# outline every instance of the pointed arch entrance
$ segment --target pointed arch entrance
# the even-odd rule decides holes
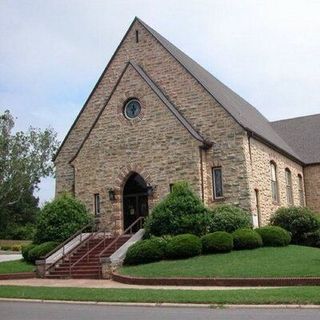
[[[126,182],[123,189],[123,224],[124,230],[129,227],[132,223],[140,217],[146,217],[148,214],[148,201],[147,184],[143,178],[137,173],[133,172],[129,177]]]

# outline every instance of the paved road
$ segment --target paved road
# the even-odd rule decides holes
[[[218,309],[196,308],[151,307],[117,306],[94,305],[74,304],[48,303],[26,302],[14,302],[0,301],[0,319],[7,320],[87,320],[89,319],[96,320],[167,320],[172,319],[177,320],[181,319],[186,320],[202,319],[211,320],[292,320],[315,320],[320,319],[320,313],[319,309]]]
[[[18,260],[22,259],[22,255],[20,254],[0,254],[0,262],[8,261],[17,260]]]

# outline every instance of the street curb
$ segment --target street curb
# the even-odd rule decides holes
[[[32,299],[10,298],[0,298],[0,303],[1,301],[14,302],[24,302],[45,303],[68,304],[100,305],[113,306],[119,306],[142,307],[163,307],[186,308],[199,308],[222,309],[226,308],[229,309],[291,309],[320,309],[320,305],[310,305],[288,304],[260,304],[256,305],[234,304],[206,304],[184,303],[141,303],[119,302],[108,302],[86,301],[78,301],[52,300]]]

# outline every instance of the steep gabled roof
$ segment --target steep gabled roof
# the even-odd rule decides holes
[[[134,69],[167,107],[171,112],[177,119],[187,130],[192,136],[194,138],[203,144],[204,147],[208,147],[212,145],[212,143],[204,138],[184,117],[177,109],[173,104],[164,94],[160,89],[141,67],[135,63],[131,61],[129,61],[122,72],[108,99],[103,107],[100,111],[81,144],[79,148],[74,156],[70,161],[70,163],[76,158],[92,131],[109,102],[113,95],[120,82],[128,67],[128,66],[132,66]]]
[[[217,79],[201,66],[149,26],[138,18],[136,18],[161,44],[208,92],[216,100],[221,104],[224,108],[242,127],[256,135],[259,138],[266,141],[273,146],[300,161],[302,160],[297,153],[284,141],[272,127],[267,119],[255,108],[229,88]]]
[[[320,163],[320,114],[316,114],[314,115],[306,116],[289,119],[287,119],[271,122],[272,127],[276,130],[281,137],[293,148],[300,157],[305,164]]]

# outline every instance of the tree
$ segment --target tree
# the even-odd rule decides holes
[[[25,132],[20,131],[13,133],[15,123],[14,118],[8,109],[0,117],[0,216],[0,220],[5,220],[4,216],[6,212],[11,212],[14,207],[21,207],[23,200],[33,195],[33,191],[38,189],[40,179],[53,175],[54,171],[53,164],[51,160],[58,147],[58,143],[55,132],[52,128],[48,128],[42,131],[42,130],[31,127]],[[29,199],[29,203],[33,201]],[[15,219],[20,220],[16,216]]]

